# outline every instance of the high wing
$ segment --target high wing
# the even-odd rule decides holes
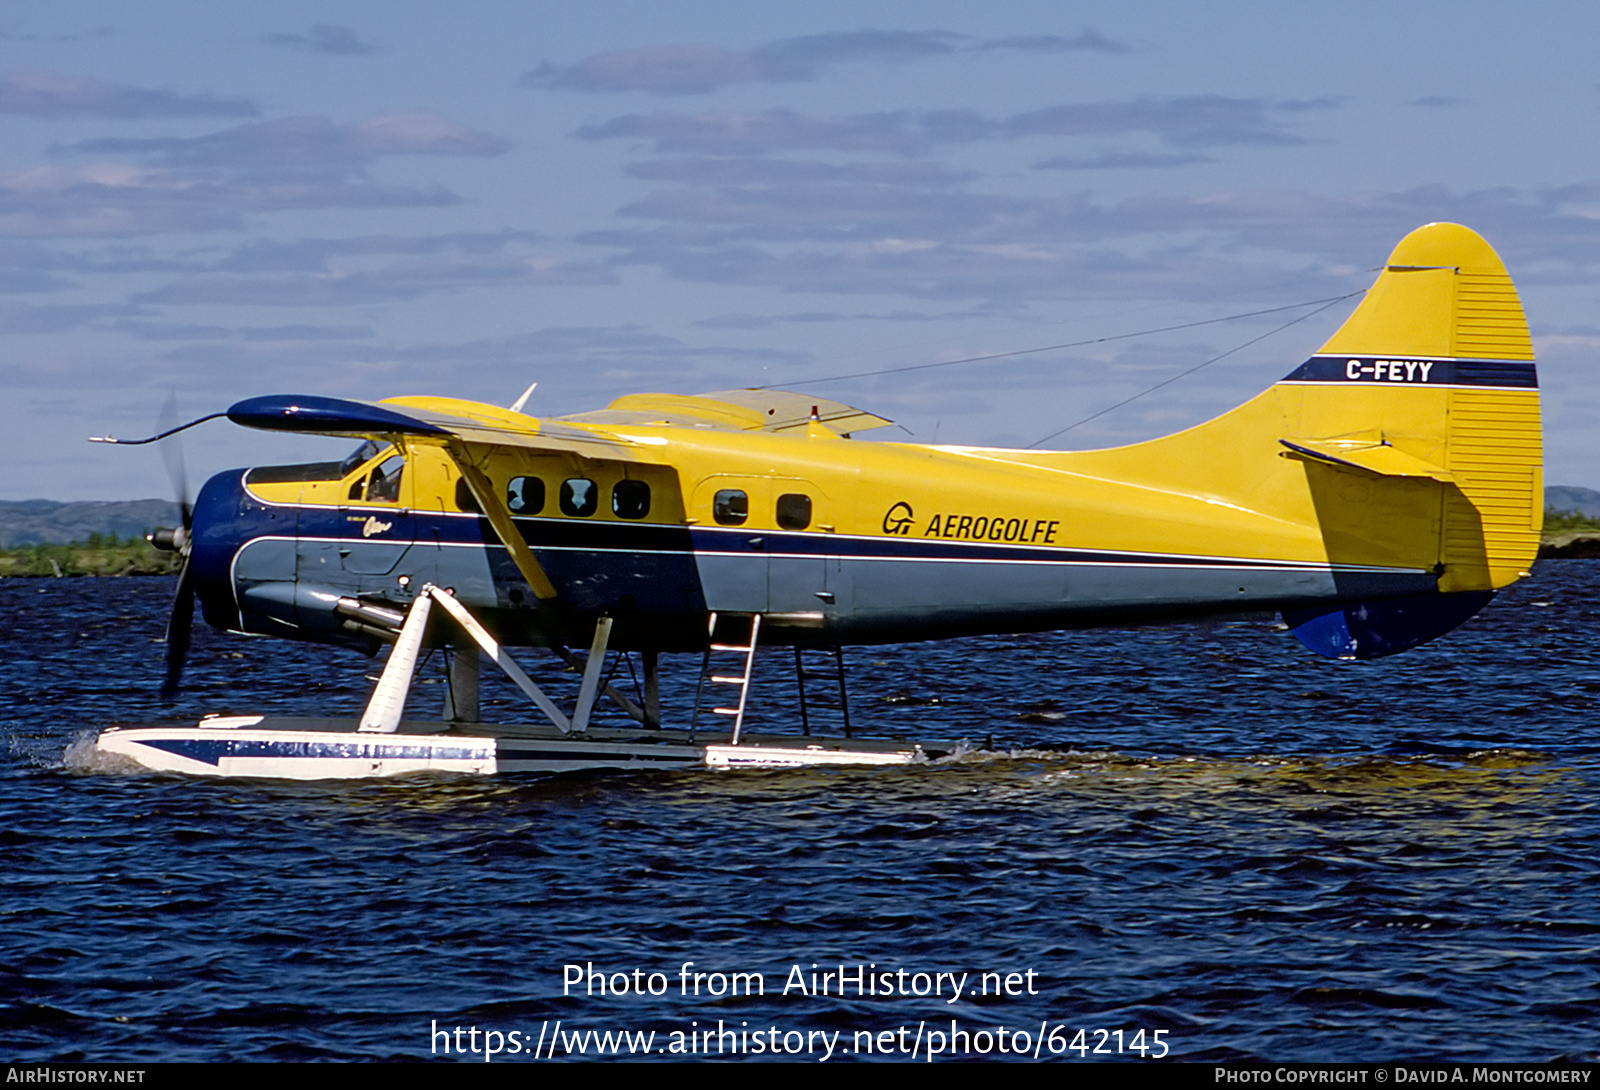
[[[787,391],[759,389],[736,389],[691,396],[652,393],[621,396],[604,410],[561,417],[563,421],[599,425],[649,425],[688,426],[733,431],[763,431],[782,433],[805,430],[811,422],[819,422],[844,435],[890,425],[892,421],[835,401]]]
[[[892,424],[886,419],[835,401],[787,391],[745,389],[690,395],[650,393],[619,396],[606,409],[545,419],[466,400],[437,397],[398,397],[376,402],[303,395],[269,395],[243,400],[226,411],[230,421],[264,430],[374,438],[406,435],[440,442],[448,435],[465,442],[594,453],[594,443],[622,447],[636,444],[611,429],[629,426],[679,426],[731,431],[795,432],[817,421],[844,435]]]
[[[227,417],[235,423],[264,430],[390,440],[402,437],[441,444],[453,438],[462,442],[527,447],[537,449],[594,453],[597,445],[622,446],[627,442],[598,429],[567,427],[506,409],[458,399],[431,397],[403,397],[374,402],[309,395],[266,395],[241,401],[227,409]]]
[[[477,505],[538,599],[547,601],[558,597],[557,589],[514,524],[511,511],[485,471],[488,456],[499,447],[662,465],[657,438],[643,438],[615,430],[629,427],[686,427],[728,432],[802,433],[819,422],[838,434],[890,425],[888,420],[838,402],[785,391],[747,389],[720,391],[703,395],[639,394],[620,397],[605,409],[550,420],[463,399],[409,396],[371,402],[310,395],[268,395],[240,401],[226,412],[233,423],[266,430],[354,437],[440,447],[455,465]]]

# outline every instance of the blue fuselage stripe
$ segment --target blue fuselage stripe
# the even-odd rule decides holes
[[[829,533],[698,527],[625,522],[523,517],[513,520],[532,550],[631,555],[812,557],[842,560],[1061,564],[1108,566],[1215,568],[1246,570],[1327,570],[1341,566],[1322,563],[1204,555],[1130,552],[892,536],[868,537]],[[333,541],[348,546],[502,548],[486,518],[413,511],[410,522],[415,533],[398,539],[386,536],[364,538],[348,536],[349,509],[298,506],[298,542]],[[269,527],[257,524],[239,526],[243,538],[285,537],[277,525]]]

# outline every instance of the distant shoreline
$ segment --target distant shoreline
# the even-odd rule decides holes
[[[164,576],[177,574],[179,567],[178,554],[156,550],[144,540],[136,538],[123,539],[114,534],[104,536],[95,534],[88,541],[65,544],[39,544],[0,549],[0,577],[22,578]]]

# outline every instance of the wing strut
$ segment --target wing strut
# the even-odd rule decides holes
[[[445,450],[461,474],[480,509],[509,553],[523,577],[540,601],[557,598],[556,590],[513,523],[509,512],[498,496],[489,478],[469,459],[465,446],[457,441],[445,443]]]

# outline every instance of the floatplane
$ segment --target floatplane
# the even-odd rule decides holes
[[[1266,391],[1214,420],[1154,441],[1111,449],[1059,452],[848,440],[888,420],[834,401],[773,389],[622,396],[602,410],[544,420],[510,408],[430,396],[367,402],[318,396],[253,396],[218,414],[248,428],[349,437],[361,445],[343,461],[219,473],[204,486],[183,526],[153,537],[184,558],[168,635],[168,684],[178,681],[196,599],[208,624],[233,632],[392,650],[359,721],[217,715],[189,725],[109,727],[96,746],[152,769],[195,774],[308,778],[594,768],[759,767],[916,762],[929,745],[843,734],[756,735],[743,729],[757,647],[794,647],[804,692],[803,652],[832,654],[840,697],[845,695],[842,647],[1275,611],[1313,652],[1364,659],[1406,650],[1458,626],[1531,567],[1542,523],[1540,410],[1531,340],[1515,287],[1491,246],[1466,227],[1436,222],[1404,237],[1353,314],[1319,351]],[[533,724],[481,724],[476,693],[482,660],[502,667],[543,716]],[[690,723],[661,723],[659,655],[698,652],[702,678]],[[446,714],[433,721],[403,715],[420,650],[451,648]],[[506,647],[547,647],[582,672],[575,705],[562,707],[511,658]],[[629,698],[601,674],[609,652],[639,655],[644,683]],[[620,705],[631,725],[604,728],[591,721],[602,698]]]

